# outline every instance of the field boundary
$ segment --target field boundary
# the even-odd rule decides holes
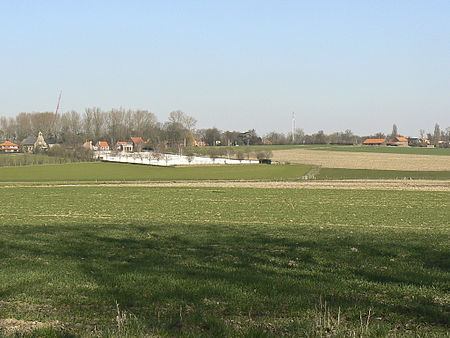
[[[450,191],[450,180],[308,180],[304,181],[173,181],[169,182],[165,181],[153,182],[119,182],[87,183],[68,183],[56,182],[37,184],[15,183],[0,185],[0,189],[38,187],[96,187],[177,187],[200,188],[204,187],[221,188],[245,188],[280,189],[333,189],[356,190],[387,190],[410,191],[442,191],[446,192]]]

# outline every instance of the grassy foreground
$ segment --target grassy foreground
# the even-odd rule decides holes
[[[0,215],[0,328],[4,319],[17,319],[25,322],[38,321],[49,326],[38,329],[38,334],[117,335],[253,336],[272,335],[304,336],[325,334],[381,336],[389,334],[444,335],[449,331],[450,249],[449,239],[450,195],[444,192],[424,192],[268,189],[105,187],[31,187],[1,188],[2,208]]]
[[[0,182],[39,182],[62,181],[153,181],[178,180],[287,180],[298,179],[311,169],[309,165],[228,165],[206,166],[162,167],[114,163],[90,162],[92,163],[78,163],[55,165],[48,165],[0,168]]]

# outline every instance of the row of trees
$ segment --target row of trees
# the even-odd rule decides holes
[[[58,115],[51,113],[20,113],[14,118],[0,117],[0,138],[8,139],[19,142],[28,136],[35,135],[40,131],[47,137],[55,137],[58,143],[76,145],[88,140],[106,140],[112,143],[122,140],[126,140],[133,136],[139,136],[155,144],[165,141],[169,143],[193,142],[193,133],[197,121],[181,111],[170,112],[168,122],[160,123],[154,114],[145,110],[136,110],[114,109],[107,111],[103,111],[99,108],[88,108],[82,115],[75,111],[71,111]]]
[[[317,132],[310,135],[305,134],[302,129],[296,129],[294,135],[291,133],[286,134],[274,132],[267,134],[264,138],[271,141],[272,144],[340,144],[345,145],[360,144],[367,138],[391,138],[399,136],[403,136],[398,131],[398,127],[394,123],[391,134],[386,134],[379,132],[375,134],[363,136],[354,135],[352,131],[348,129],[343,132],[337,132],[326,135],[323,130]],[[419,130],[420,137],[429,139],[431,143],[438,145],[441,140],[447,145],[450,141],[450,126],[443,130],[436,123],[433,135],[432,133],[427,133],[422,129]]]
[[[166,122],[159,122],[155,114],[146,110],[138,110],[112,109],[107,112],[96,107],[86,109],[82,115],[75,111],[71,111],[58,115],[49,112],[39,113],[21,113],[14,117],[0,117],[0,138],[18,142],[31,135],[37,135],[40,130],[47,137],[55,137],[58,143],[76,146],[87,140],[105,140],[113,144],[120,140],[126,140],[133,136],[140,136],[154,146],[162,144],[174,147],[192,145],[195,140],[202,141],[209,145],[222,145],[226,146],[239,145],[253,145],[265,143],[278,144],[359,144],[367,137],[381,138],[399,136],[397,125],[393,125],[391,134],[387,135],[380,133],[364,136],[358,136],[348,129],[343,132],[336,132],[328,135],[322,130],[310,135],[304,133],[303,129],[296,129],[294,133],[286,133],[272,132],[260,137],[254,129],[246,132],[234,131],[221,131],[216,128],[196,129],[197,120],[181,111],[177,110],[170,113]],[[437,123],[433,134],[427,133],[423,130],[419,131],[421,137],[426,137],[437,145],[439,141],[450,142],[450,127],[442,131]]]

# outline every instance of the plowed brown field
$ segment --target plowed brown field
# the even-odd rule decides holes
[[[382,170],[441,171],[450,170],[450,156],[423,155],[403,154],[368,153],[329,151],[321,151],[297,149],[290,150],[277,150],[273,151],[273,160],[276,161],[315,165],[330,168],[365,169]]]
[[[97,184],[84,184],[80,183],[74,184],[53,184],[31,185],[21,184],[7,185],[0,187],[0,189],[5,189],[21,187],[43,187],[91,187],[95,186],[110,187],[167,187],[208,188],[259,188],[266,189],[273,188],[278,189],[282,188],[289,189],[341,189],[364,190],[387,190],[410,191],[450,191],[450,181],[446,180],[328,180],[305,180],[303,181],[287,182],[251,181],[189,181],[167,182],[133,182],[127,183],[117,182],[113,182]]]

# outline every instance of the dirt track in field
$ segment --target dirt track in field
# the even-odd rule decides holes
[[[341,189],[364,190],[387,190],[410,191],[439,191],[450,192],[450,180],[330,180],[328,181],[324,180],[316,181],[312,180],[310,181],[273,182],[253,181],[189,181],[167,182],[133,182],[127,183],[119,182],[115,182],[96,184],[51,184],[33,185],[19,184],[7,185],[0,188],[29,187],[106,187],[175,187],[202,188],[206,187],[213,188],[261,188],[268,189],[272,188],[291,189]]]
[[[292,149],[290,150],[277,150],[273,151],[273,160],[276,161],[316,165],[329,168],[365,169],[384,170],[434,171],[439,171],[450,170],[450,156],[426,155],[402,154],[372,153],[331,151],[306,150],[302,149]]]

